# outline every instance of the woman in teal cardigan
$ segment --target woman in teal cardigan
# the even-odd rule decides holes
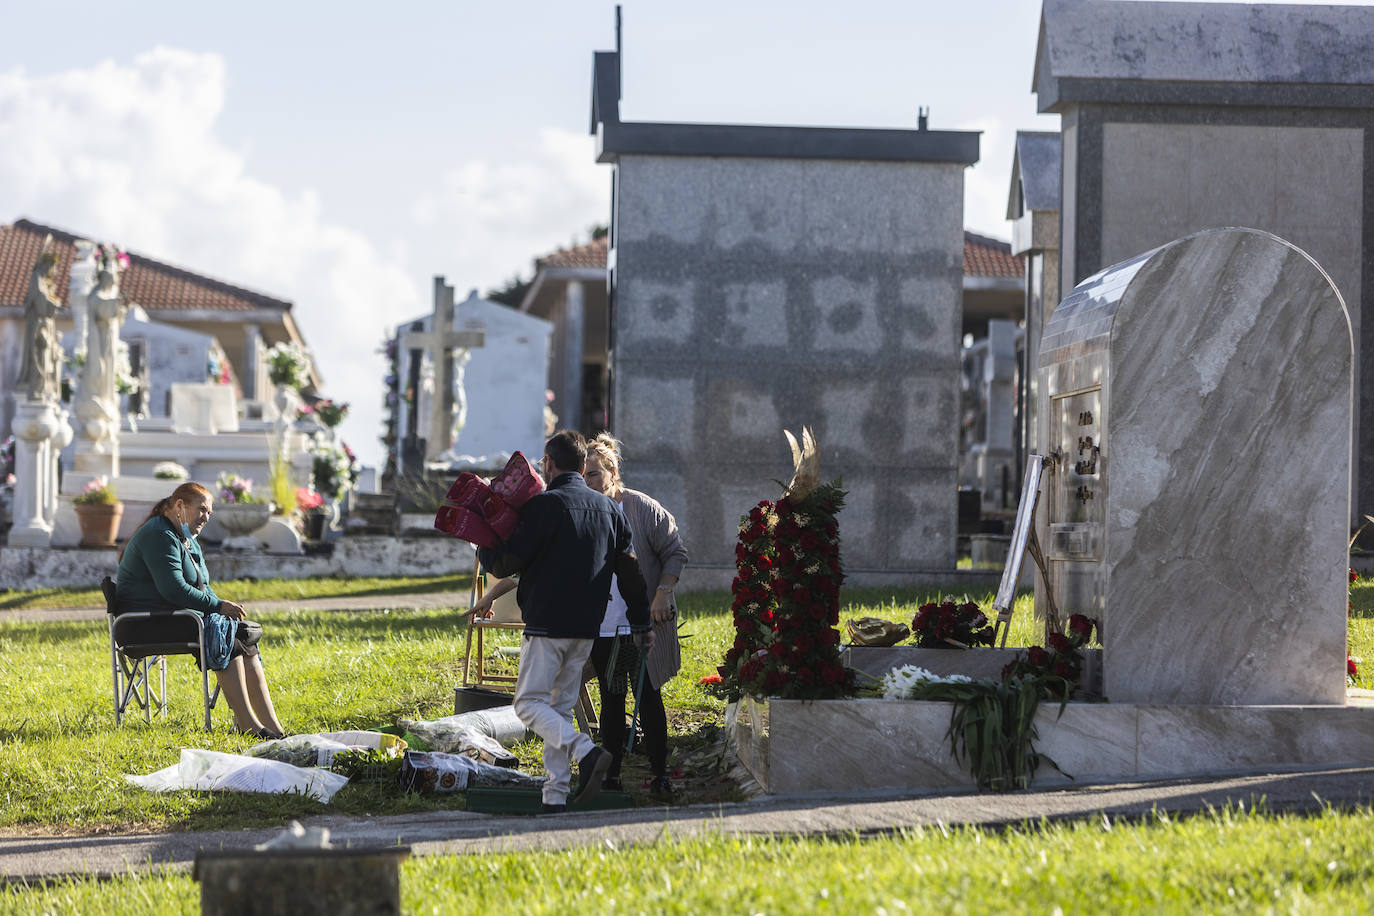
[[[239,731],[267,738],[283,738],[284,730],[276,716],[256,646],[261,627],[246,620],[244,606],[218,597],[211,588],[203,555],[195,539],[213,512],[213,495],[199,483],[186,482],[161,501],[126,544],[120,558],[116,582],[117,605],[120,610],[190,609],[204,615],[205,644],[199,664],[209,664],[233,713]],[[197,634],[187,618],[131,620],[117,630],[122,643],[194,640]]]

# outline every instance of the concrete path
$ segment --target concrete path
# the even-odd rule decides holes
[[[458,608],[466,609],[470,603],[470,594],[466,589],[461,591],[414,594],[370,594],[329,597],[247,602],[245,606],[251,612],[277,612],[295,610],[357,611],[390,609],[409,610],[413,609]],[[0,622],[105,620],[106,612],[104,606],[97,607],[0,610]]]
[[[591,812],[535,817],[514,817],[455,812],[363,818],[321,816],[303,821],[308,826],[328,826],[334,847],[410,845],[414,855],[447,855],[529,850],[554,850],[596,843],[626,844],[711,833],[735,835],[874,835],[902,829],[940,825],[999,826],[1043,819],[1138,818],[1156,810],[1183,815],[1221,807],[1265,805],[1269,811],[1317,812],[1328,806],[1345,807],[1374,804],[1374,767],[1278,773],[1268,775],[1097,786],[996,795],[967,793],[918,796],[872,792],[848,795],[772,796],[744,803]],[[277,829],[110,836],[0,836],[0,872],[8,882],[36,882],[73,874],[107,876],[161,869],[187,870],[200,850],[247,850],[281,832]]]

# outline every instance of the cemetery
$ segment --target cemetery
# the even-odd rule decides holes
[[[674,598],[682,671],[663,685],[678,805],[889,797],[1058,789],[1365,767],[1374,759],[1374,694],[1356,656],[1374,643],[1361,573],[1374,570],[1364,519],[1374,524],[1374,324],[1362,318],[1374,289],[1374,71],[1374,16],[1369,9],[1044,0],[1032,91],[1063,129],[1018,132],[1008,196],[1009,245],[964,231],[965,171],[980,159],[979,131],[932,129],[924,109],[914,130],[622,121],[621,44],[593,55],[591,132],[615,190],[608,236],[543,258],[520,306],[507,306],[432,274],[430,312],[390,323],[383,344],[384,466],[365,476],[337,428],[349,405],[334,403],[283,301],[190,275],[196,284],[254,305],[248,332],[168,321],[127,291],[166,265],[24,220],[5,228],[26,262],[21,308],[0,315],[14,479],[0,590],[94,585],[117,568],[119,551],[159,499],[187,478],[214,486],[206,565],[214,582],[372,577],[458,577],[449,608],[273,611],[264,616],[283,663],[272,674],[289,734],[264,740],[226,729],[190,659],[178,659],[123,713],[112,630],[0,618],[0,642],[33,645],[31,682],[0,652],[25,717],[0,726],[0,766],[15,802],[0,830],[274,828],[293,818],[538,814],[542,744],[510,704],[526,634],[514,595],[489,622],[464,615],[496,581],[475,564],[475,545],[499,549],[544,481],[534,467],[559,411],[586,434],[608,428],[627,443],[627,483],[661,501],[691,551]],[[631,718],[625,787],[603,792],[600,810],[656,805]],[[393,901],[409,846],[341,854]],[[197,859],[196,879],[235,889],[262,846]],[[326,834],[283,839],[286,883],[299,860],[332,884]],[[598,732],[594,679],[585,671],[575,715],[582,732]],[[40,755],[73,755],[87,737],[102,749],[60,775],[34,763]],[[971,285],[971,246],[1004,260]],[[1320,61],[1303,44],[1315,29],[1336,36]],[[68,664],[83,673],[45,709]]]

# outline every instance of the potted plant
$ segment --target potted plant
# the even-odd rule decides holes
[[[301,521],[303,535],[309,540],[314,541],[323,540],[325,528],[332,515],[325,506],[324,499],[316,490],[306,488],[298,488],[295,492],[296,507]]]
[[[229,536],[223,544],[227,549],[252,549],[258,545],[249,535],[266,524],[270,516],[270,506],[253,494],[253,481],[228,472],[220,474],[216,481],[217,495],[214,517]]]
[[[72,500],[81,530],[81,546],[94,547],[111,547],[115,544],[123,509],[110,484],[107,476],[101,475],[87,483],[79,494]]]

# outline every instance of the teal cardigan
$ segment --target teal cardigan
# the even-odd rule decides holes
[[[198,543],[193,539],[185,539],[163,515],[157,515],[145,521],[130,539],[118,567],[116,582],[117,601],[121,608],[130,610],[191,609],[206,614],[220,611],[222,602],[210,587],[208,570]]]

